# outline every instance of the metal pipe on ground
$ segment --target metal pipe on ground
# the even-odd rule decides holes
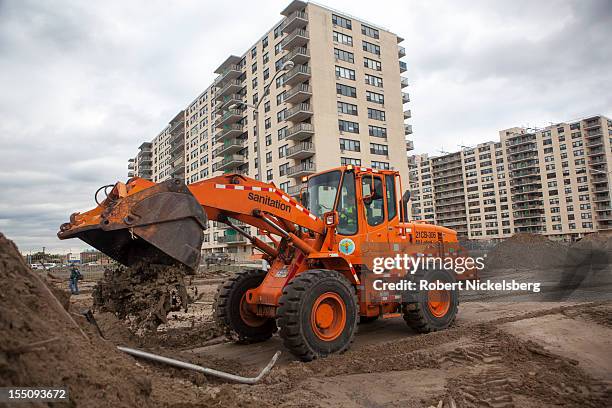
[[[131,355],[149,360],[166,364],[176,367],[195,371],[227,380],[250,385],[255,384],[262,380],[271,370],[280,356],[281,352],[277,351],[269,362],[256,377],[244,377],[212,369],[189,363],[139,350],[126,347],[118,346],[119,350]]]

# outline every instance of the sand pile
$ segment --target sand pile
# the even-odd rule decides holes
[[[151,389],[151,381],[146,377],[135,373],[133,361],[116,350],[114,346],[98,338],[92,327],[84,323],[82,329],[75,321],[81,318],[68,313],[43,281],[28,268],[14,244],[0,233],[0,386],[9,386],[68,387],[72,406],[147,406]]]
[[[532,234],[516,234],[513,236],[503,241],[487,254],[485,262],[488,269],[495,269],[516,268],[520,269],[543,268],[555,267],[564,265],[566,261],[567,246],[561,243],[552,241],[542,235]]]
[[[120,319],[128,320],[133,331],[137,333],[142,333],[156,330],[159,325],[167,322],[167,315],[172,311],[187,310],[190,300],[185,283],[185,276],[190,272],[185,268],[172,266],[141,263],[129,268],[122,266],[106,269],[103,277],[93,289],[93,304],[96,311],[113,313]]]

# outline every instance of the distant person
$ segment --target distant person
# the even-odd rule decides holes
[[[71,269],[71,272],[69,280],[69,287],[72,294],[76,294],[77,295],[79,294],[78,285],[78,281],[82,279],[83,277],[80,271],[76,265],[72,265]]]

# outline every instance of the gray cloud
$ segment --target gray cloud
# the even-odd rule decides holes
[[[76,249],[78,241],[60,242],[54,237],[58,227],[73,212],[92,208],[94,193],[98,186],[125,179],[127,159],[135,154],[138,144],[155,136],[173,115],[213,81],[213,71],[228,54],[244,52],[263,32],[281,19],[279,13],[289,1],[244,2],[230,8],[218,2],[182,1],[178,3],[134,1],[83,2],[74,0],[55,2],[0,0],[0,131],[0,229],[25,251],[45,246],[52,250]],[[430,152],[495,139],[499,129],[519,125],[541,125],[596,113],[611,115],[612,51],[612,5],[608,0],[578,1],[561,0],[529,1],[385,1],[330,0],[327,5],[387,27],[405,38],[413,120],[416,152]]]

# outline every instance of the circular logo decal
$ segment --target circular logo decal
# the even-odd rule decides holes
[[[339,251],[344,254],[347,255],[351,255],[355,250],[355,245],[354,243],[351,239],[347,238],[343,238],[339,243]]]

